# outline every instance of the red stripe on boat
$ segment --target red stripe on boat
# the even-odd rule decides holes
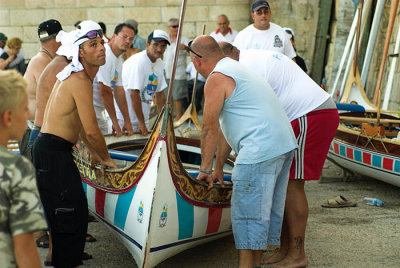
[[[222,208],[209,208],[208,223],[207,227],[206,234],[209,234],[217,232],[219,228],[221,220],[222,214]]]
[[[99,216],[104,217],[104,210],[105,200],[106,192],[101,190],[96,189],[95,198],[95,208],[96,212]]]
[[[334,145],[334,152],[337,154],[339,154],[339,145],[336,143],[332,144]]]
[[[371,154],[363,152],[362,157],[363,155],[363,163],[371,165]]]
[[[347,158],[354,159],[353,153],[353,149],[351,148],[346,148],[346,154]]]
[[[394,163],[393,159],[385,158],[383,158],[383,168],[391,171],[393,170],[393,161]]]

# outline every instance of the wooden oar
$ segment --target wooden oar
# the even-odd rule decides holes
[[[378,113],[380,116],[380,112],[379,110],[381,105],[380,103],[381,101],[379,95],[380,97],[380,90],[384,73],[385,65],[387,57],[391,37],[394,24],[398,5],[399,4],[399,0],[392,0],[390,16],[386,36],[384,50],[380,67],[378,79],[377,83],[373,100],[373,103],[378,106]]]
[[[361,27],[362,14],[363,4],[363,0],[360,0],[359,4],[358,5],[358,18],[356,30],[356,34],[355,47],[353,59],[353,72],[349,72],[345,86],[344,92],[342,96],[339,96],[339,101],[342,103],[346,103],[352,90],[353,85],[355,84],[357,85],[359,89],[363,88],[359,71],[357,67],[357,60],[359,43]]]
[[[364,33],[366,27],[368,14],[372,7],[372,0],[367,0],[362,3],[360,2],[356,12],[357,22],[361,21],[356,28],[357,28],[357,36],[354,37],[354,39],[346,68],[344,74],[344,78],[340,87],[338,101],[341,103],[347,103],[353,100],[352,98],[355,98],[359,104],[371,109],[377,108],[370,102],[365,93],[360,74],[356,64],[357,58],[359,41],[362,37]]]
[[[370,118],[360,117],[344,116],[340,116],[340,121],[345,121],[358,123],[362,122],[373,123],[377,123],[378,119],[379,118]],[[380,119],[380,123],[383,124],[400,124],[400,120],[398,119]]]
[[[179,120],[174,123],[174,127],[176,128],[180,126],[185,122],[190,119],[191,119],[198,130],[201,130],[201,125],[198,118],[195,102],[196,91],[196,87],[198,78],[198,73],[196,70],[196,74],[193,87],[192,94],[191,102],[186,110]],[[206,25],[203,25],[202,35],[206,34],[205,33],[205,29]]]

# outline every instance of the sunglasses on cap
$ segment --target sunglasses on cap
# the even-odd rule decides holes
[[[94,39],[94,38],[98,37],[102,38],[103,36],[102,30],[92,30],[90,31],[85,35],[77,39],[74,43],[75,43],[80,40],[86,38],[90,39]]]
[[[188,47],[189,51],[196,55],[197,57],[202,58],[202,56],[192,50],[191,45],[193,41],[194,40],[190,41],[188,44]]]

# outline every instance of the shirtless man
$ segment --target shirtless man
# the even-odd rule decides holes
[[[39,78],[41,74],[45,68],[55,56],[60,43],[56,41],[56,36],[60,30],[62,30],[61,24],[56,20],[51,19],[43,22],[38,26],[38,35],[40,42],[40,50],[30,61],[25,74],[24,77],[28,83],[27,91],[28,93],[29,107],[31,116],[28,120],[33,120],[35,116],[36,106],[36,89]],[[30,136],[31,129],[30,131],[29,125],[25,132],[21,142],[20,150],[21,154],[31,159],[31,154],[32,144],[28,144],[28,140]]]
[[[92,152],[92,162],[115,168],[115,164],[108,154],[104,138],[98,126],[93,105],[93,89],[92,84],[99,67],[105,63],[105,54],[104,43],[100,26],[92,21],[85,21],[80,24],[82,29],[76,30],[70,48],[73,52],[72,63],[66,66],[56,77],[61,81],[56,83],[55,87],[50,95],[44,116],[43,125],[33,148],[33,161],[37,171],[37,180],[42,202],[47,216],[51,231],[53,245],[52,260],[52,266],[76,267],[80,265],[84,248],[88,214],[87,201],[80,179],[79,172],[75,164],[71,153],[73,145],[81,138]]]

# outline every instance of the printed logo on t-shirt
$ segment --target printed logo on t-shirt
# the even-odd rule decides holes
[[[281,55],[279,54],[273,54],[274,55],[271,57],[277,58],[275,59],[281,60]]]
[[[115,88],[116,84],[117,80],[118,81],[119,74],[116,69],[115,72],[113,80],[111,82],[111,87],[114,88]]]
[[[156,91],[158,84],[158,76],[154,73],[150,75],[149,74],[148,83],[145,89],[142,93],[143,93],[142,100],[145,101],[151,101]]]
[[[273,46],[278,48],[283,47],[283,43],[281,39],[280,40],[279,35],[275,35],[274,39],[274,43]]]

